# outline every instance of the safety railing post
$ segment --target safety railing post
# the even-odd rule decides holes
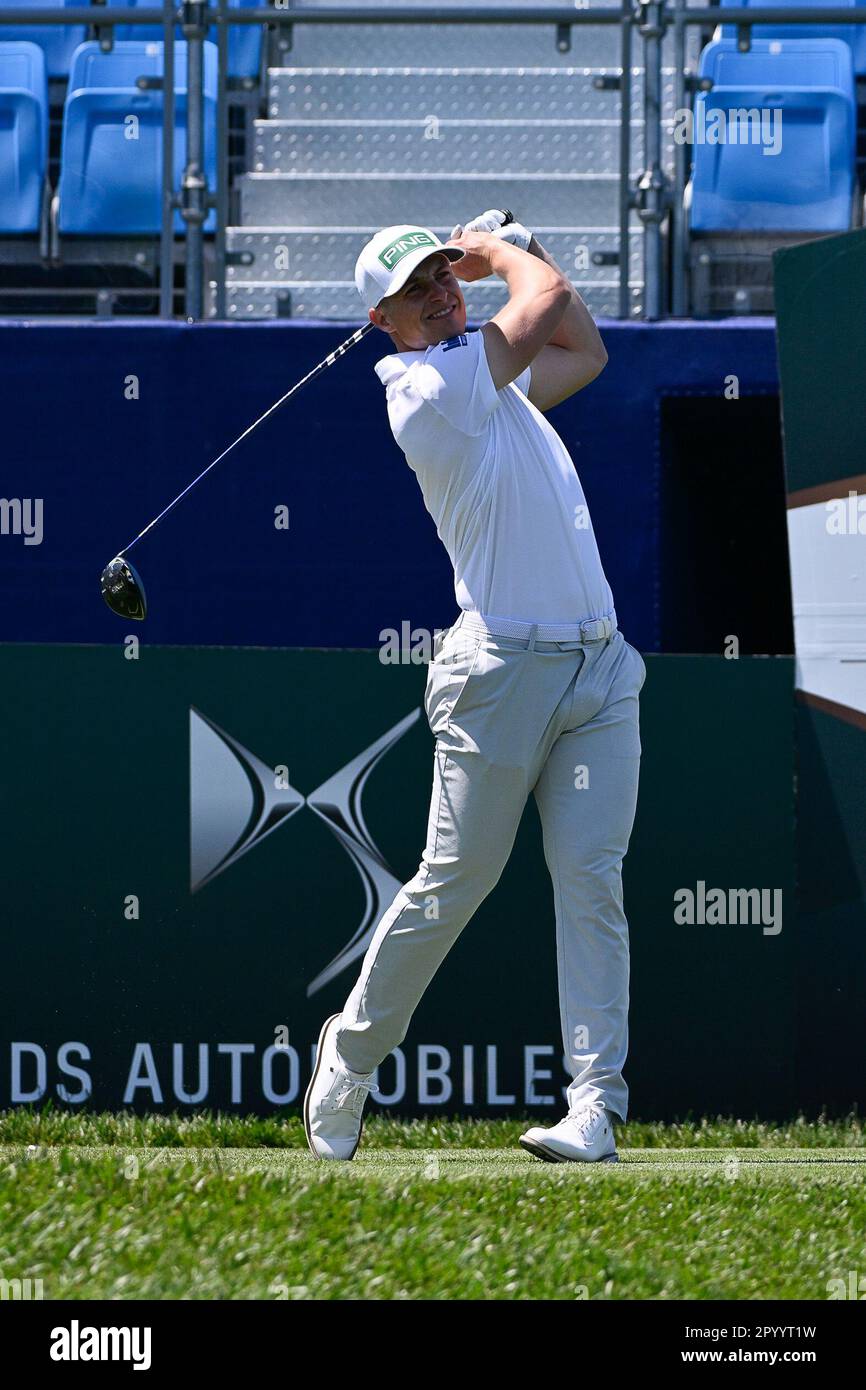
[[[620,168],[619,197],[620,252],[619,261],[619,318],[624,319],[630,318],[630,215],[633,204],[631,182],[631,66],[633,13],[631,0],[623,0],[621,24],[621,43],[620,130],[619,153]]]
[[[205,169],[204,136],[204,44],[208,26],[209,12],[207,0],[184,0],[181,9],[182,30],[187,44],[187,74],[186,91],[187,115],[186,160],[181,183],[181,201],[180,210],[186,226],[185,314],[188,320],[199,321],[203,314],[203,264],[204,226],[208,213],[208,189]]]
[[[689,145],[683,141],[674,139],[674,176],[671,194],[672,283],[671,288],[671,308],[674,317],[684,317],[687,311],[686,266],[686,237],[684,195],[689,173]],[[682,114],[689,99],[686,78],[686,26],[681,22],[686,0],[675,0],[674,25],[674,130],[683,119]]]
[[[174,90],[174,43],[175,11],[173,0],[163,0],[163,116],[162,139],[162,211],[160,245],[160,317],[169,318],[173,315],[173,256],[175,195],[174,184],[174,115],[175,111]]]
[[[645,316],[649,319],[661,318],[663,310],[662,225],[668,210],[667,182],[661,160],[662,136],[662,41],[666,27],[665,0],[639,0],[639,33],[644,43],[644,170],[638,183],[636,202],[638,214],[644,224]]]
[[[227,77],[229,33],[227,19],[226,0],[218,0],[218,62],[216,212],[217,222],[215,238],[215,314],[218,319],[226,318],[226,230],[229,213],[228,200],[229,162],[228,133],[229,129]]]

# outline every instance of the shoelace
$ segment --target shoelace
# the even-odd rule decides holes
[[[582,1134],[593,1123],[602,1116],[603,1111],[598,1108],[593,1106],[589,1106],[582,1110],[576,1112],[568,1117],[570,1123]]]
[[[350,1077],[343,1075],[338,1084],[333,1099],[333,1106],[338,1109],[349,1108],[358,1118],[369,1094],[380,1089],[378,1085],[367,1081],[353,1081]]]

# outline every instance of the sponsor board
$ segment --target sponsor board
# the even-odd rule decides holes
[[[302,1095],[321,1021],[344,1004],[376,922],[398,887],[415,873],[426,838],[434,743],[423,712],[425,667],[382,664],[374,651],[146,647],[131,661],[118,648],[0,646],[4,829],[0,850],[4,898],[4,969],[0,978],[0,1105],[40,1103],[144,1110],[237,1107],[262,1114],[287,1111]],[[770,936],[753,923],[677,922],[675,894],[685,885],[777,890],[793,904],[792,662],[786,659],[650,658],[642,699],[643,766],[638,816],[623,878],[632,952],[629,1082],[633,1113],[790,1111],[796,1080],[798,988],[807,988],[794,911],[786,906],[784,931]],[[554,901],[531,797],[509,863],[427,990],[399,1051],[382,1063],[378,1103],[397,1113],[501,1114],[505,1108],[554,1113],[566,1083],[558,1008]]]

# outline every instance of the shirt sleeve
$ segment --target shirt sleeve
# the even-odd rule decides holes
[[[476,436],[482,433],[499,402],[486,357],[483,334],[479,331],[458,335],[434,347],[411,371],[417,391],[451,426],[468,435]]]

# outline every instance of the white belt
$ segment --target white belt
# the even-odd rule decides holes
[[[534,640],[540,642],[563,642],[574,641],[585,642],[605,640],[612,636],[617,629],[616,612],[602,618],[585,620],[571,624],[538,624],[482,615],[464,610],[455,626],[475,632],[486,632],[496,636]]]

